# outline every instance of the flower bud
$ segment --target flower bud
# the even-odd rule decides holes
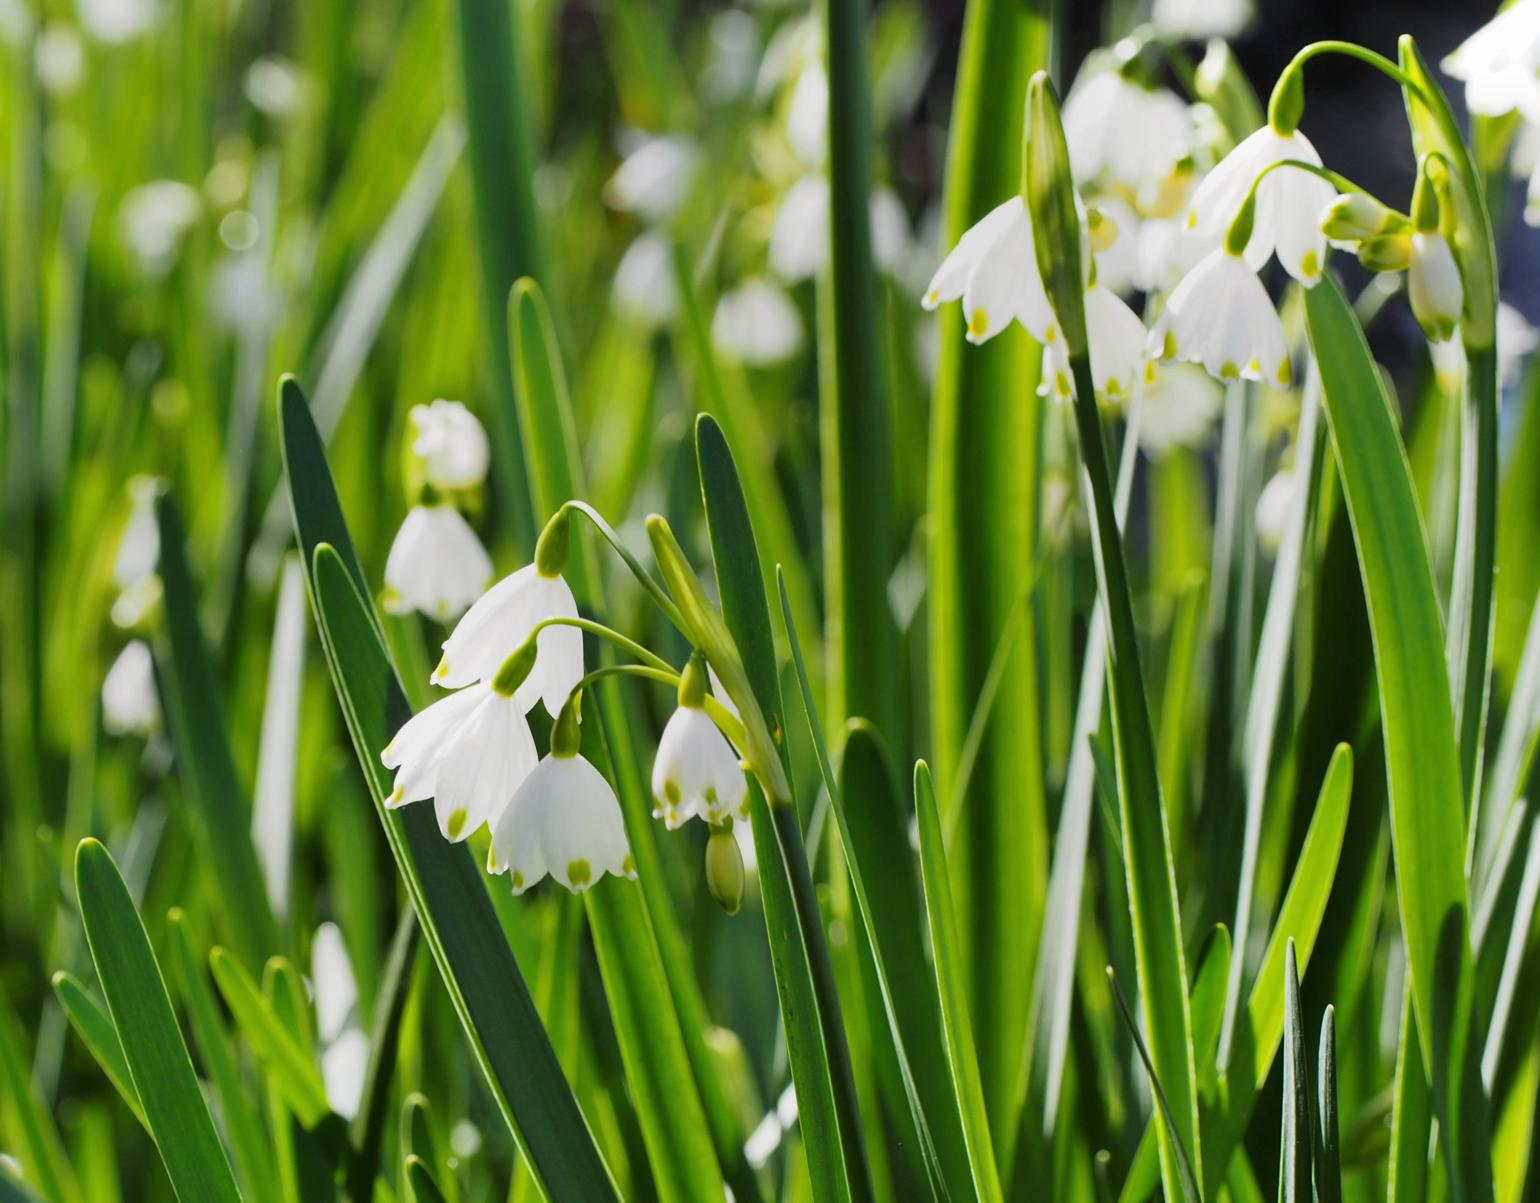
[[[742,856],[730,821],[712,829],[706,848],[704,862],[706,884],[713,899],[730,915],[736,914],[740,908],[745,886],[745,872]]]
[[[1437,230],[1414,233],[1410,238],[1410,258],[1408,272],[1408,293],[1413,312],[1430,341],[1440,342],[1451,339],[1459,322],[1464,300],[1464,291],[1459,267],[1446,239]]]
[[[505,659],[494,676],[491,685],[492,691],[503,697],[512,697],[528,676],[534,665],[537,653],[536,637],[531,637]]]
[[[1303,68],[1291,63],[1278,78],[1269,101],[1268,110],[1268,123],[1277,134],[1286,135],[1293,133],[1298,127],[1304,108]]]
[[[1386,232],[1395,232],[1406,225],[1406,218],[1364,193],[1350,192],[1339,195],[1324,211],[1320,224],[1322,232],[1330,239],[1341,242],[1361,242]]]
[[[1403,232],[1381,234],[1363,241],[1359,246],[1358,257],[1361,264],[1370,271],[1383,272],[1399,271],[1408,268],[1411,256],[1411,238],[1409,234]]]
[[[569,525],[566,508],[560,508],[549,520],[537,540],[535,562],[539,575],[548,579],[560,576],[566,565],[569,546]]]
[[[1071,358],[1088,354],[1084,298],[1085,274],[1081,256],[1081,226],[1073,185],[1068,151],[1057,96],[1045,71],[1034,73],[1027,90],[1026,141],[1023,150],[1023,195],[1031,216],[1035,251],[1044,287]]]

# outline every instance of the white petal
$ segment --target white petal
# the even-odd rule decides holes
[[[812,277],[825,266],[829,257],[829,192],[827,180],[821,174],[808,174],[796,181],[784,196],[773,227],[768,247],[768,261],[773,271],[790,284]]]
[[[1281,167],[1269,173],[1259,189],[1258,222],[1266,220],[1271,231],[1271,240],[1281,263],[1292,276],[1308,287],[1319,281],[1326,254],[1326,238],[1320,227],[1320,214],[1337,193],[1329,182],[1299,168]],[[1279,157],[1320,164],[1320,157],[1308,139],[1296,131],[1281,149]]]
[[[444,836],[455,843],[465,839],[484,823],[495,822],[537,762],[537,753],[524,713],[514,702],[489,690],[452,736],[436,775],[435,810]]]
[[[1125,402],[1131,397],[1136,378],[1143,368],[1146,331],[1140,319],[1124,301],[1106,287],[1094,286],[1087,290],[1085,303],[1092,372],[1098,394],[1108,399]]]
[[[970,342],[982,343],[1000,332],[1015,318],[1039,341],[1046,341],[1054,321],[1036,261],[1032,227],[1025,208],[1017,198],[1015,212],[969,275],[964,290],[962,303]]]
[[[712,322],[712,338],[721,350],[749,365],[764,365],[781,362],[796,354],[801,348],[803,337],[801,318],[795,306],[781,289],[763,278],[751,278],[720,297]]]
[[[1150,335],[1149,351],[1163,357],[1200,362],[1217,379],[1231,380],[1243,377],[1283,384],[1288,382],[1287,345],[1282,325],[1263,286],[1244,261],[1221,249],[1208,255],[1175,289]]]
[[[1017,214],[1021,204],[1019,197],[1013,197],[994,208],[965,232],[937,270],[922,301],[925,308],[933,309],[942,303],[956,300],[962,296],[968,279],[974,268],[991,248],[999,235],[1011,222]]]
[[[509,872],[513,892],[519,895],[546,877],[547,869],[541,847],[541,829],[544,811],[538,800],[543,796],[543,781],[548,775],[551,758],[547,757],[536,766],[494,825],[489,870],[494,873]]]
[[[386,563],[384,606],[389,613],[405,613],[415,610],[442,622],[458,616],[483,594],[492,579],[492,561],[474,532],[455,508],[449,505],[415,506],[406,517],[394,541]]]
[[[650,327],[670,323],[678,312],[679,296],[671,249],[667,241],[655,232],[643,231],[629,246],[617,266],[613,284],[613,293],[616,306],[632,319]]]
[[[351,964],[340,929],[332,922],[323,922],[316,930],[312,946],[312,979],[317,1019],[317,1035],[323,1044],[329,1044],[341,1034],[357,1003],[357,988]]]
[[[568,697],[583,676],[584,668],[582,633],[577,627],[558,624],[543,629],[537,638],[537,659],[528,676],[514,696],[525,714],[539,701],[543,702],[548,713],[553,719],[557,717]],[[541,619],[556,617],[576,618],[578,614],[574,597],[564,579],[539,577],[538,573],[531,587],[530,597]]]
[[[656,224],[668,220],[678,209],[687,195],[693,181],[699,153],[694,144],[687,139],[676,136],[662,136],[647,140],[625,158],[608,183],[606,193],[609,203],[616,208],[636,213],[646,221]]]
[[[448,491],[475,488],[485,479],[490,459],[490,448],[485,430],[473,414],[460,402],[437,399],[430,406],[414,405],[409,414],[412,453],[421,459],[426,480],[437,489]]]
[[[736,753],[704,710],[680,706],[665,726],[654,764],[652,787],[656,815],[672,830],[696,815],[714,824],[739,811],[746,799],[747,786]]]
[[[397,770],[392,794],[385,803],[390,808],[432,797],[435,791],[438,767],[455,731],[490,691],[484,686],[472,686],[442,698],[417,713],[402,726],[380,756],[386,769]]]
[[[511,654],[526,642],[537,623],[552,617],[577,617],[576,605],[569,588],[561,578],[544,578],[533,565],[527,565],[495,585],[470,608],[444,643],[444,655],[432,679],[446,688],[473,681],[490,681]],[[583,670],[581,633],[574,627],[554,626],[543,629],[538,636],[536,664],[516,695],[526,713],[542,696],[553,718]]]
[[[578,893],[592,886],[605,871],[620,876],[635,876],[618,801],[606,778],[591,764],[581,757],[547,757],[542,766],[550,765],[540,783],[538,795],[531,791],[531,803],[542,806],[541,837],[542,853],[551,875],[568,889]]]
[[[321,1055],[321,1069],[327,1099],[334,1111],[343,1118],[350,1120],[356,1115],[363,1094],[370,1052],[369,1039],[361,1027],[352,1027],[340,1034],[335,1041],[324,1048]]]
[[[133,640],[124,646],[105,677],[102,688],[102,719],[104,728],[111,733],[121,735],[147,735],[159,726],[161,714],[152,653],[147,644],[140,640]]]

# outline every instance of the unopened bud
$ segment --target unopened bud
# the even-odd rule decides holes
[[[1364,193],[1350,192],[1339,195],[1324,211],[1320,225],[1323,233],[1330,239],[1341,242],[1359,242],[1387,232],[1395,232],[1409,224],[1405,217]]]
[[[493,678],[491,685],[493,692],[503,697],[512,697],[527,678],[535,663],[537,652],[536,638],[532,637],[507,657]]]
[[[560,576],[566,566],[569,544],[569,524],[566,508],[560,508],[549,520],[539,536],[536,547],[535,562],[538,573],[548,579]]]
[[[1023,157],[1023,195],[1031,216],[1035,251],[1044,287],[1071,358],[1088,354],[1084,300],[1085,276],[1081,255],[1081,227],[1058,99],[1047,73],[1039,70],[1030,79],[1027,92],[1026,133]]]
[[[1386,233],[1367,239],[1360,244],[1358,255],[1360,263],[1369,271],[1386,272],[1406,270],[1410,262],[1411,252],[1411,236],[1406,233]]]
[[[742,855],[732,829],[732,821],[728,820],[725,824],[712,829],[706,848],[704,864],[706,884],[712,897],[728,915],[736,914],[740,908],[745,886],[745,873]]]

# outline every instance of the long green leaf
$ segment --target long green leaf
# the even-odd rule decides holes
[[[1003,1200],[971,1024],[941,825],[929,768],[922,760],[916,767],[914,781],[916,815],[930,939],[951,1068],[952,1084],[963,1128],[978,1198],[986,1203]]]
[[[1387,1189],[1387,1203],[1422,1203],[1427,1196],[1431,1116],[1428,1084],[1418,1036],[1412,993],[1409,987],[1404,993],[1394,1078],[1391,1120],[1391,1142]]]
[[[307,582],[345,717],[379,817],[443,981],[494,1098],[547,1199],[598,1201],[617,1197],[615,1186],[561,1069],[492,908],[479,869],[466,850],[444,843],[431,814],[419,806],[387,812],[382,805],[391,783],[377,753],[411,713],[381,642],[377,618],[361,593],[364,580],[302,392],[289,380],[280,391],[284,449],[296,532],[308,567]]]
[[[10,1136],[27,1181],[39,1188],[51,1203],[79,1203],[82,1196],[58,1131],[38,1092],[30,1071],[30,1058],[25,1055],[20,1026],[7,999],[0,996],[0,1079],[10,1100],[9,1112],[18,1130]]]
[[[1326,280],[1306,293],[1309,336],[1320,367],[1325,403],[1368,602],[1385,743],[1398,900],[1423,1054],[1453,1193],[1471,1203],[1492,1198],[1486,1097],[1481,1085],[1473,1003],[1474,985],[1464,873],[1465,824],[1461,764],[1445,666],[1442,624],[1410,474],[1389,399],[1352,309],[1334,281]]]
[[[250,808],[233,762],[208,648],[199,621],[195,594],[185,554],[182,524],[176,504],[168,493],[156,499],[168,656],[163,684],[169,725],[175,740],[192,830],[210,871],[204,875],[217,899],[232,945],[248,969],[256,969],[278,946],[278,936],[251,833]]]
[[[145,929],[114,861],[102,844],[90,838],[81,842],[76,855],[76,880],[81,916],[93,960],[133,1084],[175,1192],[184,1203],[238,1203],[241,1197],[208,1111]]]
[[[112,1021],[82,982],[69,973],[60,971],[53,978],[54,991],[73,1028],[137,1119],[148,1131],[148,1126]]]
[[[1311,1106],[1309,1061],[1300,1002],[1299,982],[1293,939],[1287,943],[1284,990],[1285,1008],[1283,1070],[1283,1110],[1280,1149],[1281,1162],[1278,1197],[1281,1203],[1312,1203],[1312,1169],[1314,1158],[1314,1121]]]
[[[1338,1107],[1335,1008],[1329,1004],[1323,1017],[1319,1046],[1317,1074],[1317,1112],[1315,1184],[1319,1203],[1340,1203],[1342,1192]]]

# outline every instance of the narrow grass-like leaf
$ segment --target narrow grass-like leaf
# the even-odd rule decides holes
[[[426,1161],[415,1154],[409,1154],[405,1160],[406,1175],[413,1196],[418,1203],[447,1203],[446,1197],[438,1185]]]
[[[1428,1084],[1416,1028],[1416,1019],[1411,990],[1404,993],[1395,1067],[1387,1191],[1387,1203],[1423,1203],[1427,1196],[1430,1134],[1432,1118]]]
[[[303,1125],[313,1127],[330,1112],[321,1075],[314,1061],[290,1035],[265,1001],[257,984],[225,949],[217,947],[210,952],[209,961],[214,980],[248,1042],[265,1065],[282,1093],[286,1103]]]
[[[410,991],[421,931],[410,905],[401,912],[376,996],[369,1034],[369,1054],[359,1108],[349,1129],[355,1155],[350,1162],[349,1193],[356,1203],[367,1203],[372,1197],[374,1175],[381,1159],[393,1077],[398,1055],[402,1021]]]
[[[211,871],[205,877],[214,893],[232,945],[248,969],[255,969],[277,946],[277,932],[250,829],[250,809],[233,762],[208,647],[200,625],[195,595],[185,553],[183,530],[178,510],[169,493],[156,498],[168,655],[163,683],[169,725],[175,741],[192,830]]]
[[[148,1127],[113,1022],[84,985],[71,974],[61,971],[54,975],[53,988],[73,1028],[142,1126]]]
[[[1317,1112],[1315,1183],[1318,1203],[1341,1203],[1342,1189],[1338,1102],[1335,1006],[1328,1005],[1323,1017],[1320,1037],[1317,1072]]]
[[[905,1091],[935,1193],[956,1199],[968,1198],[972,1178],[962,1125],[948,1072],[938,993],[920,941],[925,922],[913,867],[912,852],[882,750],[869,727],[856,725],[848,735],[839,779],[831,763],[783,577],[778,577],[781,609],[811,740],[839,827],[863,925],[869,939],[882,1000]]]
[[[1495,1088],[1498,1070],[1522,977],[1532,958],[1530,933],[1540,896],[1540,821],[1531,818],[1526,837],[1521,842],[1525,849],[1524,864],[1490,1021],[1488,1025],[1482,1061],[1482,1078],[1489,1092]]]
[[[1325,403],[1368,602],[1385,742],[1398,899],[1422,1047],[1447,1166],[1456,1194],[1473,1203],[1492,1197],[1486,1098],[1480,1079],[1474,1008],[1474,984],[1464,872],[1465,822],[1461,764],[1445,666],[1442,624],[1410,474],[1388,396],[1354,314],[1337,284],[1328,279],[1305,294],[1310,340],[1320,366]]]
[[[81,916],[93,960],[134,1086],[175,1192],[184,1203],[237,1203],[241,1198],[201,1092],[145,929],[113,860],[101,843],[90,839],[82,841],[76,854],[76,880]]]
[[[1291,938],[1287,944],[1284,986],[1283,1113],[1280,1143],[1280,1175],[1278,1195],[1280,1203],[1311,1203],[1315,1124],[1311,1106],[1309,1061],[1300,1002],[1299,983],[1294,944]]]
[[[977,1196],[985,1203],[1003,1200],[971,1023],[939,813],[929,768],[922,760],[916,764],[914,779],[916,817],[930,941],[951,1070],[952,1084],[968,1150]]]
[[[82,1195],[58,1131],[37,1090],[29,1070],[30,1058],[24,1054],[20,1027],[7,998],[0,997],[0,1079],[10,1100],[9,1115],[16,1128],[8,1138],[14,1142],[14,1152],[28,1181],[37,1185],[51,1203],[80,1203]]]

